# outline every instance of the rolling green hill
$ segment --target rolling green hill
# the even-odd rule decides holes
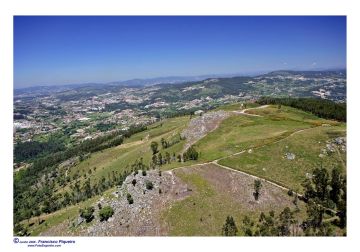
[[[96,152],[70,166],[59,171],[68,182],[62,184],[58,181],[54,183],[55,198],[63,198],[66,192],[71,195],[77,186],[85,189],[88,182],[91,189],[105,181],[109,186],[103,192],[95,193],[88,199],[68,205],[64,208],[51,213],[44,214],[21,221],[31,235],[47,234],[62,235],[83,235],[83,229],[105,223],[96,222],[77,227],[70,226],[78,217],[78,209],[95,204],[100,199],[113,200],[113,193],[120,189],[115,185],[127,185],[123,177],[120,183],[118,177],[123,174],[130,175],[136,170],[147,170],[151,171],[153,154],[150,146],[153,141],[158,143],[158,155],[166,156],[167,151],[170,155],[172,160],[155,167],[169,177],[169,192],[175,190],[173,195],[159,191],[166,199],[157,205],[159,213],[154,220],[160,227],[160,235],[220,235],[222,225],[227,215],[233,216],[239,228],[245,215],[255,221],[260,213],[273,210],[278,214],[286,205],[295,210],[292,200],[280,186],[302,193],[303,191],[302,182],[311,175],[314,168],[324,167],[330,171],[336,166],[346,175],[346,150],[334,142],[338,137],[346,137],[346,123],[323,119],[309,113],[292,107],[272,105],[262,106],[248,103],[246,111],[241,104],[232,104],[216,109],[228,112],[228,117],[220,122],[219,126],[195,143],[194,147],[199,153],[199,159],[179,163],[177,156],[184,153],[184,146],[187,140],[179,138],[181,134],[188,126],[191,117],[185,116],[166,119],[149,126],[143,131],[126,138],[122,144]],[[262,201],[257,202],[252,199],[253,178],[249,174],[264,180]],[[298,218],[303,218],[306,214],[304,203],[300,203]],[[174,144],[166,148],[161,146],[161,139],[170,142],[179,137]],[[172,184],[176,186],[184,184],[182,189],[171,189]],[[268,184],[266,180],[271,181],[276,185]],[[184,189],[187,195],[180,196]],[[239,231],[239,235],[244,235],[244,231]],[[239,175],[239,179],[233,178]]]

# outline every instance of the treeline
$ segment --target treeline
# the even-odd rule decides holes
[[[53,139],[49,139],[48,141],[44,142],[35,141],[25,142],[18,142],[14,147],[14,161],[17,162],[21,162],[30,160],[38,157],[41,156],[47,155],[55,152],[62,151],[65,149],[65,145],[62,143],[58,141]]]
[[[56,166],[62,162],[76,156],[82,156],[86,154],[99,151],[122,144],[124,138],[129,137],[134,134],[143,131],[147,129],[147,127],[142,125],[143,126],[135,126],[131,127],[126,131],[120,131],[112,133],[112,134],[84,141],[80,144],[62,151],[56,152],[40,158],[37,158],[29,168],[17,172],[14,177],[14,218],[17,222],[27,218],[29,216],[27,209],[32,209],[36,205],[42,202],[45,198],[49,198],[53,193],[54,187],[38,188],[39,180],[45,175],[45,183],[47,180],[47,174],[52,173],[56,177]],[[36,212],[37,211],[32,211],[31,216]],[[56,203],[51,205],[56,208]],[[32,191],[35,186],[36,190]]]
[[[184,138],[179,134],[174,137],[173,137],[169,140],[167,140],[163,138],[161,138],[161,142],[160,140],[163,149],[166,149],[178,143],[182,140],[184,140]]]
[[[346,103],[336,103],[332,101],[328,100],[313,98],[280,98],[266,97],[262,97],[256,102],[261,105],[272,104],[289,106],[309,112],[319,117],[327,119],[334,119],[334,120],[346,122]]]
[[[116,125],[115,123],[101,123],[103,122],[99,123],[95,125],[95,129],[100,130],[98,131],[105,132],[113,129],[117,126]]]

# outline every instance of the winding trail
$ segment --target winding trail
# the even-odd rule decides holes
[[[264,108],[269,107],[269,105],[263,105],[261,106],[252,108],[244,109],[240,111],[235,110],[231,112],[233,112],[233,113],[245,115],[250,116],[259,117],[263,117],[262,115],[252,114],[246,113],[246,111],[251,110],[261,109]]]
[[[206,165],[213,164],[222,168],[245,175],[249,176],[254,179],[258,179],[269,184],[270,184],[287,192],[292,189],[285,186],[275,182],[267,180],[266,178],[261,177],[239,170],[224,165],[217,163],[221,160],[228,158],[232,156],[240,155],[252,149],[257,149],[274,144],[278,143],[287,139],[299,133],[303,132],[307,130],[311,130],[323,126],[316,126],[314,127],[304,128],[293,132],[289,135],[273,142],[268,143],[252,148],[245,149],[239,152],[233,153],[224,157],[219,158],[212,161],[196,164],[185,166],[177,167],[170,170],[169,172],[176,170],[180,169]],[[258,107],[254,108],[244,109],[240,111],[231,111],[237,114],[247,115],[251,116],[264,117],[260,115],[250,114],[246,113],[246,111],[255,109],[259,109],[268,107],[270,105],[265,105]],[[325,209],[332,212],[336,214],[338,211],[319,205]],[[299,197],[303,197],[303,195],[299,193],[293,192]]]

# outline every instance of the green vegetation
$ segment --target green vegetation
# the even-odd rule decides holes
[[[255,200],[258,200],[260,194],[260,190],[262,186],[261,181],[262,180],[256,179],[254,182],[254,196]]]
[[[185,153],[183,154],[183,158],[184,162],[188,161],[189,160],[197,160],[199,155],[198,153],[192,145],[191,147],[187,149]]]
[[[165,170],[218,159],[219,164],[246,172],[291,188],[288,195],[294,198],[294,206],[299,205],[297,192],[304,193],[307,204],[308,219],[303,223],[303,230],[308,235],[324,235],[333,234],[333,229],[325,220],[327,216],[335,217],[330,225],[340,229],[346,227],[346,153],[340,149],[320,155],[326,147],[327,141],[346,134],[346,127],[345,123],[322,119],[312,114],[279,104],[261,108],[256,105],[247,104],[248,107],[258,107],[247,112],[261,116],[233,115],[223,121],[216,130],[211,132],[188,149],[181,156],[185,142],[180,136],[181,131],[185,128],[189,118],[181,117],[167,119],[152,125],[87,141],[57,153],[50,157],[43,153],[34,154],[36,158],[30,168],[14,173],[14,213],[16,233],[25,235],[32,230],[35,235],[46,229],[44,224],[34,225],[34,229],[24,225],[24,220],[33,220],[39,216],[49,216],[45,223],[50,227],[80,214],[87,222],[92,220],[94,210],[87,203],[116,185],[121,185],[128,174],[141,172],[142,176],[147,176],[147,171],[154,168]],[[190,174],[179,172],[178,176],[194,190],[188,197],[173,204],[171,209],[165,211],[161,217],[169,224],[170,235],[289,235],[289,231],[297,221],[298,213],[289,209],[280,210],[276,208],[277,213],[262,214],[257,222],[258,212],[252,213],[237,203],[232,202],[229,196],[215,190],[211,184],[199,174]],[[261,182],[254,181],[254,198],[262,200]],[[70,168],[61,169],[59,164],[72,157],[78,158]],[[99,206],[99,217],[103,220],[107,220],[110,210]],[[228,111],[239,110],[239,104],[225,106]],[[146,181],[145,186],[148,191],[155,187],[151,181]],[[338,212],[332,216],[321,205]],[[129,204],[135,203],[129,192],[127,198]],[[287,159],[287,153],[294,154],[294,159]],[[322,164],[325,169],[313,170]],[[41,177],[46,182],[38,184]],[[306,177],[312,178],[303,183]],[[105,218],[100,217],[101,210]],[[134,178],[133,187],[137,183]],[[69,209],[69,214],[63,211]],[[239,230],[234,223],[239,224]],[[55,210],[54,217],[50,217]]]
[[[153,153],[154,156],[157,152],[158,154],[158,143],[154,141],[152,143],[151,141],[151,146],[150,146]]]
[[[222,229],[222,235],[227,236],[236,236],[238,231],[237,227],[234,220],[232,216],[227,216],[226,221]]]
[[[267,104],[276,104],[280,105],[290,106],[296,108],[313,113],[313,114],[323,118],[329,119],[333,119],[345,122],[346,120],[346,103],[336,103],[332,101],[328,100],[312,98],[282,98],[262,97],[256,102],[262,105]]]
[[[79,210],[80,214],[80,216],[86,220],[86,222],[90,222],[92,221],[94,217],[93,214],[95,210],[94,207],[87,207],[83,209],[81,209]]]
[[[268,215],[267,215],[262,212],[259,217],[257,223],[253,223],[248,216],[244,216],[242,228],[244,232],[245,236],[283,236],[300,235],[297,233],[295,233],[296,227],[299,225],[298,220],[295,216],[299,211],[293,211],[287,206],[277,217],[274,211],[270,211]]]
[[[127,193],[127,200],[129,204],[133,204],[134,202],[134,201],[130,193]]]
[[[154,187],[152,182],[150,181],[146,181],[145,183],[147,191],[148,190],[152,190],[153,188]]]
[[[305,191],[304,197],[307,202],[308,219],[304,223],[304,227],[306,235],[326,235],[328,224],[324,222],[324,216],[326,212],[325,208],[337,210],[338,219],[334,220],[334,224],[344,229],[346,225],[346,177],[339,172],[338,168],[332,169],[331,176],[326,168],[316,168],[312,173],[312,177],[305,180],[303,184]],[[330,214],[334,214],[334,212],[330,212]]]
[[[39,157],[48,155],[56,152],[63,151],[65,148],[64,144],[61,140],[61,139],[52,138],[45,142],[32,141],[20,143],[22,142],[17,143],[14,147],[14,161],[17,162],[30,161],[34,159]]]
[[[169,228],[169,235],[194,236],[206,236],[223,235],[224,222],[228,216],[232,216],[234,221],[239,229],[237,235],[245,235],[239,225],[242,219],[246,216],[253,220],[260,214],[259,210],[250,209],[244,206],[244,204],[234,199],[232,195],[227,191],[218,190],[217,183],[208,179],[203,176],[201,171],[197,172],[195,168],[190,170],[185,169],[176,171],[176,176],[186,183],[192,191],[191,194],[180,201],[175,202],[172,206],[164,211],[161,217],[163,221]],[[280,212],[282,208],[278,206],[270,205],[264,209]]]
[[[322,157],[320,156],[322,149],[326,148],[326,141],[335,137],[333,136],[342,136],[346,133],[344,126],[334,126],[330,127],[324,127],[310,128],[292,135],[278,142],[266,144],[262,147],[252,149],[251,153],[247,152],[234,156],[229,157],[219,161],[220,164],[252,174],[283,185],[295,191],[301,192],[303,189],[301,185],[302,181],[306,178],[306,174],[311,174],[313,168],[322,163],[325,167],[340,166],[342,171],[345,172],[345,168],[342,164],[346,162],[346,154],[341,151],[327,154]],[[286,153],[293,153],[296,159],[290,160],[286,158]]]
[[[99,123],[95,125],[95,129],[101,131],[101,132],[105,132],[111,130],[115,128],[117,124],[113,123]]]
[[[99,211],[99,215],[100,221],[107,221],[114,213],[114,209],[109,206],[104,206],[106,207],[101,207],[103,208]]]

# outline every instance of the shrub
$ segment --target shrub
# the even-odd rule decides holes
[[[254,182],[254,190],[255,190],[254,194],[255,200],[258,200],[260,194],[260,190],[262,186],[261,181],[262,180],[256,179]]]
[[[131,194],[128,193],[127,195],[127,199],[129,204],[133,204],[134,201],[131,195]]]
[[[199,155],[195,148],[192,145],[183,155],[183,157],[184,161],[191,160],[197,160]]]
[[[110,206],[106,206],[104,207],[99,211],[99,215],[100,221],[108,220],[114,213],[114,211]]]
[[[153,189],[153,183],[150,181],[146,181],[146,189],[151,190]]]
[[[95,209],[93,208],[95,207],[87,207],[83,209],[81,209],[79,210],[80,214],[80,216],[86,220],[86,222],[90,222],[94,218],[93,214]]]
[[[142,175],[145,176],[147,175],[146,170],[142,170]]]
[[[293,196],[294,193],[293,192],[291,189],[289,189],[288,194],[289,196]]]
[[[136,179],[133,179],[132,181],[132,185],[135,186],[137,182]]]

